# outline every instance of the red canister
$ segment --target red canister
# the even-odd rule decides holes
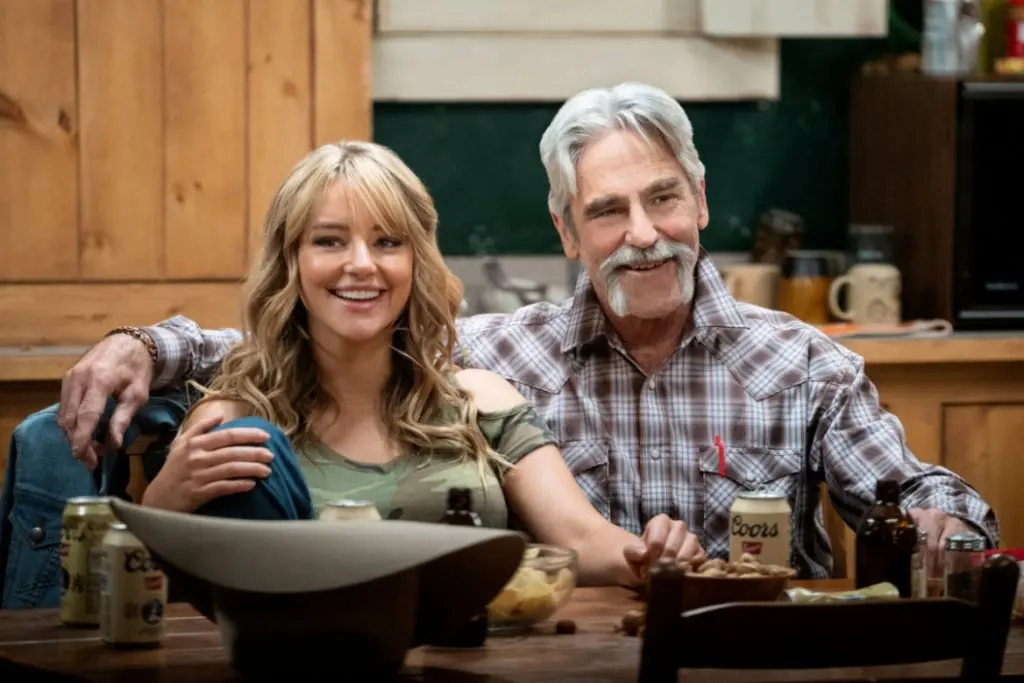
[[[1007,10],[1006,33],[1006,57],[1024,58],[1024,0],[1009,0]]]

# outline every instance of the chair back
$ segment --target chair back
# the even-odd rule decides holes
[[[674,565],[656,567],[651,573],[639,679],[643,683],[676,683],[679,668],[775,669],[841,668],[906,664],[962,658],[961,680],[980,682],[995,681],[1001,672],[1019,573],[1018,563],[1004,554],[988,557],[981,570],[978,605],[955,599],[898,599],[841,603],[795,604],[780,602],[726,604],[681,612],[685,574]]]

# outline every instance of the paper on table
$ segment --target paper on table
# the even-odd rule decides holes
[[[833,338],[866,337],[887,337],[938,338],[950,336],[953,332],[952,324],[947,321],[937,319],[933,320],[921,320],[895,324],[859,325],[855,324],[841,323],[818,325],[818,329]]]

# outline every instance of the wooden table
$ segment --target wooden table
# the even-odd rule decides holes
[[[639,606],[627,590],[611,588],[578,588],[569,604],[558,614],[559,619],[574,619],[579,630],[573,635],[554,635],[553,621],[532,635],[490,638],[485,649],[478,651],[457,651],[420,648],[411,652],[400,680],[441,683],[562,683],[567,681],[593,683],[634,683],[638,672],[640,640],[614,631],[625,611]],[[239,680],[226,661],[216,626],[182,603],[168,606],[167,636],[161,649],[145,651],[115,651],[100,642],[97,631],[66,628],[60,624],[56,610],[0,611],[0,681],[35,680],[16,676],[23,673],[22,665],[34,666],[56,676],[39,680],[112,682],[119,681],[210,683]],[[795,672],[744,671],[681,671],[680,681],[733,683],[760,681],[806,681],[951,680],[959,673],[958,660],[911,666]],[[1024,680],[1024,627],[1016,625],[1009,638],[1004,674],[1008,680]],[[848,589],[849,581],[794,582],[825,590]],[[749,637],[756,637],[756,629],[752,629]]]

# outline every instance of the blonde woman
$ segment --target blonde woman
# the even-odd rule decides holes
[[[437,218],[431,197],[415,174],[389,149],[372,143],[346,142],[317,148],[296,166],[277,191],[267,215],[263,250],[247,281],[244,296],[244,340],[226,356],[220,373],[191,411],[162,468],[146,490],[142,504],[203,514],[262,519],[308,519],[326,498],[370,499],[387,518],[433,522],[442,518],[449,487],[468,487],[485,526],[504,527],[509,523],[509,509],[535,540],[574,548],[579,553],[581,581],[590,584],[633,584],[662,550],[610,523],[590,505],[562,460],[551,434],[530,405],[504,378],[483,370],[459,370],[453,366],[454,318],[462,287],[445,265],[436,241]],[[693,554],[677,540],[663,546]],[[673,534],[686,533],[685,526],[673,521]]]

